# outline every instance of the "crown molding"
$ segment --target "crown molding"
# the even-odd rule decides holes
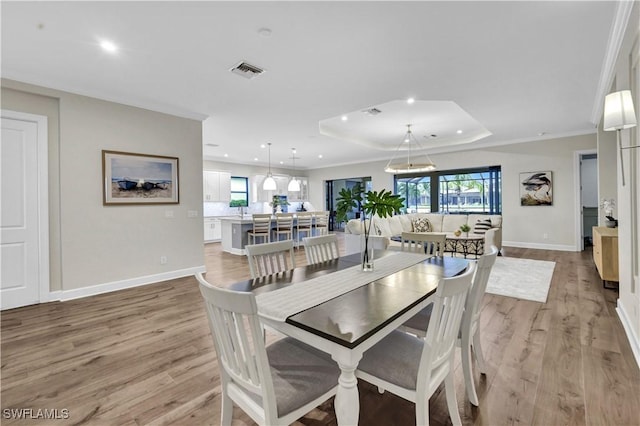
[[[622,45],[629,20],[635,1],[631,0],[626,0],[617,2],[616,12],[612,26],[602,67],[599,81],[594,102],[594,107],[592,113],[591,122],[595,125],[599,124],[603,111],[603,105],[605,96],[609,93],[615,72],[615,68],[620,49]]]

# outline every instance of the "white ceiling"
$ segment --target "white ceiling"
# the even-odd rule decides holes
[[[412,96],[419,101],[453,101],[491,134],[475,144],[501,144],[558,136],[593,133],[592,115],[599,98],[600,76],[617,4],[609,1],[387,2],[2,2],[2,77],[189,117],[205,118],[203,142],[220,146],[204,148],[204,158],[241,163],[267,163],[267,153],[259,144],[272,141],[272,162],[290,161],[292,146],[297,148],[296,167],[308,168],[390,158],[388,147],[401,141],[408,123],[402,114],[385,119],[384,113],[372,118],[376,128],[387,128],[388,143],[379,140],[366,144],[320,135],[318,122]],[[228,72],[241,59],[268,70],[252,81]],[[101,39],[109,39],[121,48],[116,54],[107,54],[98,45]],[[437,133],[456,130],[459,123],[452,119],[450,125]],[[269,38],[258,33],[261,28],[271,29]],[[361,130],[373,126],[365,121]]]

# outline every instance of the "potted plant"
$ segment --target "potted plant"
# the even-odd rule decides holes
[[[404,198],[384,189],[379,191],[368,191],[366,194],[361,184],[357,183],[352,189],[343,188],[340,192],[336,200],[336,216],[339,221],[347,221],[347,213],[355,210],[360,213],[360,218],[363,222],[364,234],[362,253],[362,264],[363,270],[369,271],[373,270],[373,254],[369,242],[369,237],[374,215],[384,218],[399,213],[404,206]],[[370,217],[367,222],[367,215]]]
[[[463,224],[460,226],[460,230],[464,233],[466,237],[468,237],[468,233],[471,229],[469,225],[467,224]]]
[[[277,195],[272,197],[272,201],[269,206],[272,206],[273,212],[273,214],[275,214],[282,211],[281,206],[287,205],[287,206],[291,204],[286,200]]]
[[[601,208],[604,210],[606,219],[605,224],[606,227],[613,228],[617,226],[617,220],[613,216],[613,210],[615,206],[615,200],[611,198],[612,199],[603,199],[601,203]]]

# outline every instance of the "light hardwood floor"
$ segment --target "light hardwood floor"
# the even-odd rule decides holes
[[[63,303],[51,303],[6,311],[1,314],[1,388],[2,424],[111,425],[219,425],[220,395],[218,368],[196,279],[190,277]],[[504,248],[505,256],[557,261],[547,303],[545,304],[486,294],[482,314],[483,343],[489,370],[486,376],[475,375],[481,405],[475,409],[466,400],[459,359],[456,368],[458,405],[464,424],[491,425],[640,425],[640,374],[615,311],[617,292],[603,289],[589,251],[580,253]],[[360,384],[361,425],[415,425],[414,406],[388,393],[381,395],[368,384]],[[224,286],[249,276],[246,258],[222,253],[220,243],[206,245],[207,278],[216,285]],[[20,421],[4,418],[9,408],[69,409],[69,419],[44,422],[40,420]],[[431,425],[450,425],[443,388],[430,399]],[[297,424],[336,425],[331,400],[303,418]],[[234,411],[234,425],[254,424],[240,409]],[[297,251],[297,263],[305,265],[303,249]]]

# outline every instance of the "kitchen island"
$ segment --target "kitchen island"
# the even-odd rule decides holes
[[[248,244],[248,237],[247,232],[253,228],[252,215],[239,216],[226,216],[220,218],[222,235],[222,248],[224,252],[239,255],[245,255],[244,247]],[[275,219],[271,222],[274,223]]]
[[[230,216],[220,217],[222,232],[222,247],[223,251],[229,253],[237,255],[245,255],[246,253],[244,248],[248,243],[248,233],[253,227],[253,221],[251,215],[238,216]],[[276,220],[274,215],[271,222],[271,228],[275,230],[276,224]],[[296,215],[294,213],[294,228],[297,221]],[[294,239],[296,238],[295,231],[295,227],[294,229]]]

